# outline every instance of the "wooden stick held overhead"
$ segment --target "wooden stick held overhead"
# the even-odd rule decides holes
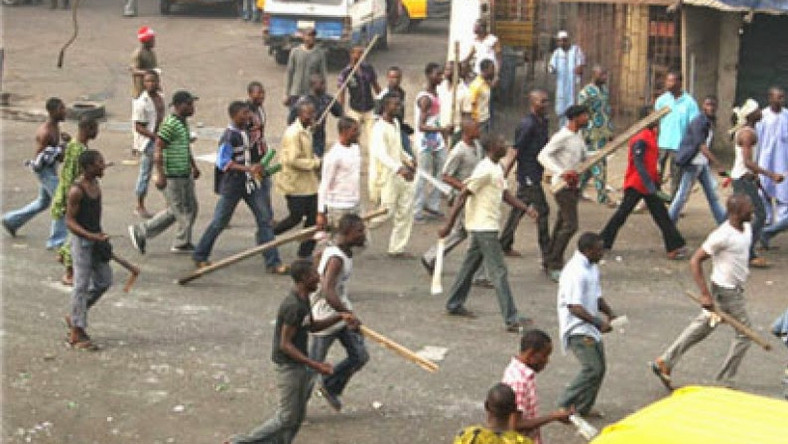
[[[740,333],[748,337],[760,346],[767,351],[771,351],[771,345],[754,331],[749,327],[745,325],[738,320],[727,313],[719,309],[715,304],[713,307],[713,313],[717,315],[726,323],[727,323]],[[691,299],[700,305],[701,305],[701,299],[689,291],[686,291],[686,295]]]
[[[398,354],[408,360],[415,363],[427,371],[433,373],[438,371],[439,367],[437,364],[418,355],[407,348],[395,342],[381,334],[361,324],[360,329],[361,333],[366,337],[378,343],[384,347]]]
[[[640,131],[658,121],[670,112],[670,108],[666,106],[637,122],[606,145],[594,155],[589,157],[578,166],[575,170],[578,174],[584,173],[594,165],[608,156],[623,146]],[[551,187],[551,192],[556,193],[567,186],[565,181],[562,179]]]
[[[269,250],[290,242],[306,239],[314,235],[319,230],[315,226],[281,237],[269,242],[241,252],[218,261],[212,264],[197,270],[177,280],[177,283],[182,285],[208,274]],[[387,208],[382,208],[363,215],[362,218],[365,222],[376,217],[386,214]]]

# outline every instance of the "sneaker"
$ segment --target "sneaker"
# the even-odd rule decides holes
[[[195,249],[194,245],[190,243],[180,246],[174,246],[170,248],[170,252],[178,254],[192,253]]]
[[[686,246],[684,246],[671,251],[667,253],[667,258],[670,260],[681,260],[686,258],[688,253]]]
[[[12,228],[5,219],[2,219],[2,224],[4,228],[11,237],[16,237],[16,229]]]
[[[339,398],[331,393],[324,387],[320,387],[317,392],[326,400],[330,407],[336,411],[336,412],[340,412],[342,408],[342,404]]]
[[[447,315],[452,316],[465,317],[471,319],[475,319],[477,316],[473,312],[469,310],[464,307],[461,306],[453,310],[447,310]]]
[[[434,263],[431,263],[423,257],[422,256],[420,261],[422,265],[426,270],[429,274],[431,277],[434,273],[434,269],[435,267]]]
[[[750,258],[749,265],[750,267],[755,268],[766,268],[770,267],[770,264],[765,258],[761,257],[755,257],[751,259]]]
[[[673,390],[670,369],[665,362],[661,359],[657,358],[653,362],[649,363],[651,369],[654,374],[659,378],[662,383],[667,389],[671,391]]]
[[[128,228],[129,236],[132,244],[134,248],[140,252],[140,254],[145,254],[146,239],[142,234],[139,229],[136,225],[129,225]]]

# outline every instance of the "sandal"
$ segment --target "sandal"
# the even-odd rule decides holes
[[[276,266],[271,266],[267,268],[268,273],[278,275],[285,275],[289,274],[291,268],[287,265],[281,264]]]
[[[99,347],[95,344],[88,338],[83,338],[74,342],[69,339],[65,340],[68,347],[75,350],[86,351],[98,351]]]

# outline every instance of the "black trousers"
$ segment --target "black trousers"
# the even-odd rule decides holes
[[[286,218],[278,222],[274,228],[274,234],[278,235],[293,228],[304,220],[303,228],[313,227],[316,223],[318,207],[317,206],[318,200],[316,195],[297,196],[289,195],[285,196],[287,203],[289,213]],[[316,243],[313,239],[308,239],[301,243],[298,250],[298,257],[310,259]]]
[[[653,220],[658,226],[662,234],[666,251],[669,252],[685,246],[685,241],[669,217],[667,209],[664,202],[655,195],[645,195],[632,188],[627,188],[624,192],[623,200],[618,208],[600,234],[603,239],[605,248],[610,249],[613,245],[618,232],[621,227],[626,221],[628,217],[640,200],[644,200]]]
[[[550,241],[549,228],[549,207],[541,183],[529,185],[519,185],[516,198],[528,205],[533,205],[534,209],[539,213],[536,221],[538,233],[538,241],[543,261],[547,253]],[[512,251],[515,239],[515,233],[519,223],[525,212],[516,208],[512,207],[500,238],[501,244],[504,251]]]

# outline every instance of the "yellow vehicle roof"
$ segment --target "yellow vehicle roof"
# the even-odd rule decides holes
[[[788,402],[718,387],[689,386],[675,391],[671,396],[650,405],[616,423],[605,428],[591,444],[738,444],[747,443],[770,444],[785,444],[788,440]]]

